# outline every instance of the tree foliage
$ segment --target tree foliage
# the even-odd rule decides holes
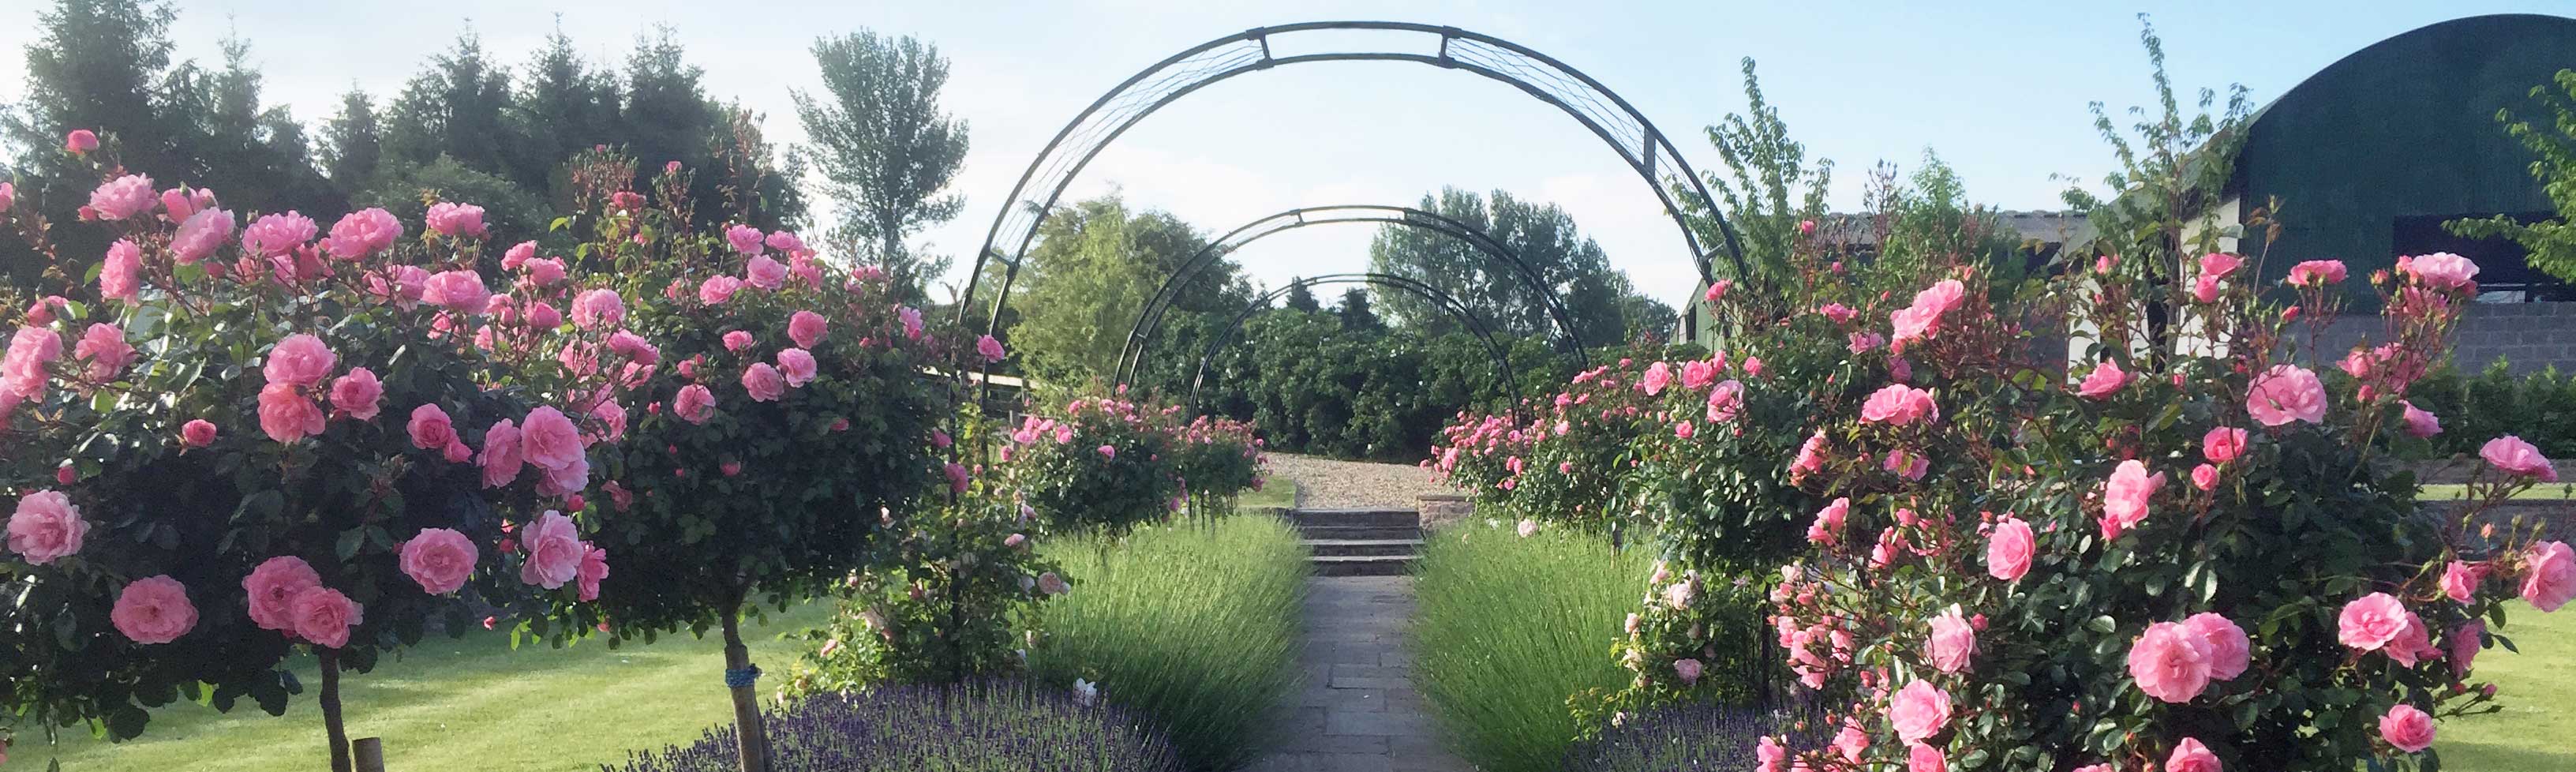
[[[1486,233],[1527,266],[1528,270],[1441,232],[1409,226],[1383,225],[1369,250],[1372,271],[1419,280],[1453,297],[1473,313],[1491,322],[1499,335],[1554,337],[1562,334],[1547,308],[1551,295],[1566,307],[1577,339],[1592,347],[1624,342],[1632,325],[1652,327],[1663,322],[1628,318],[1629,313],[1653,310],[1651,299],[1641,299],[1625,275],[1611,268],[1598,244],[1580,234],[1571,216],[1555,205],[1526,201],[1499,190],[1485,196],[1452,187],[1425,196],[1419,207]],[[1387,315],[1403,326],[1436,334],[1466,329],[1437,303],[1414,295],[1389,293],[1380,299]]]
[[[884,37],[863,29],[844,36],[818,38],[811,48],[826,83],[827,95],[791,92],[811,144],[801,150],[824,178],[842,219],[832,238],[888,272],[897,286],[918,294],[923,282],[946,271],[948,261],[916,255],[904,240],[924,228],[954,218],[963,207],[962,196],[942,195],[961,165],[968,146],[966,124],[941,111],[938,99],[950,68],[935,46],[912,36]]]
[[[2538,124],[2513,112],[2511,108],[2500,108],[2496,117],[2508,133],[2537,156],[2528,168],[2556,209],[2556,218],[2527,224],[2501,214],[2487,219],[2463,219],[2444,223],[2447,229],[2460,236],[2509,239],[2524,248],[2527,265],[2562,280],[2576,282],[2576,69],[2560,70],[2551,83],[2533,87],[2528,94],[2546,113]]]

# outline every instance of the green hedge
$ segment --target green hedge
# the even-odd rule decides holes
[[[2515,376],[2500,358],[2472,377],[2447,368],[2412,385],[2407,396],[2416,406],[2439,415],[2444,431],[2433,439],[2434,458],[2477,453],[2482,442],[2510,433],[2534,444],[2547,457],[2561,459],[2576,457],[2576,374],[2560,374],[2554,367],[2524,376]]]

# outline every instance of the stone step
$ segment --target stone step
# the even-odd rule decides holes
[[[1419,539],[1309,539],[1301,542],[1314,557],[1366,556],[1415,556],[1424,542]]]
[[[1327,541],[1357,541],[1420,540],[1422,532],[1420,528],[1411,525],[1397,526],[1317,526],[1300,524],[1297,529],[1304,539]]]
[[[1379,576],[1408,574],[1415,558],[1411,556],[1318,556],[1311,559],[1316,576]]]
[[[1290,509],[1287,514],[1291,521],[1301,526],[1346,527],[1417,527],[1420,523],[1420,515],[1416,510],[1388,508],[1337,508],[1333,509]]]

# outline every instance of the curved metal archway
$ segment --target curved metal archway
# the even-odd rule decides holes
[[[1437,213],[1410,207],[1375,205],[1335,205],[1292,209],[1252,221],[1209,242],[1175,269],[1139,314],[1122,349],[1113,382],[1126,385],[1136,376],[1167,313],[1197,272],[1235,250],[1270,235],[1307,226],[1333,224],[1394,224],[1424,229],[1459,239],[1480,251],[1509,263],[1544,302],[1558,333],[1558,347],[1576,357],[1579,371],[1589,365],[1570,315],[1545,277],[1498,240],[1477,227]]]
[[[1093,102],[1052,138],[1012,189],[981,246],[960,299],[959,322],[965,324],[987,261],[1000,256],[1006,264],[987,327],[996,334],[1025,252],[1071,182],[1106,145],[1162,106],[1217,81],[1282,65],[1329,61],[1398,61],[1461,70],[1504,82],[1567,113],[1614,149],[1647,183],[1679,228],[1703,283],[1715,279],[1709,253],[1663,180],[1667,173],[1688,186],[1716,225],[1737,276],[1748,274],[1737,238],[1699,176],[1662,133],[1633,106],[1588,75],[1523,45],[1454,27],[1385,21],[1328,21],[1261,27],[1201,43],[1135,74]],[[1273,37],[1328,38],[1349,31],[1416,33],[1436,39],[1435,53],[1369,50],[1273,55]]]
[[[1517,398],[1521,392],[1506,349],[1497,341],[1488,322],[1441,290],[1409,277],[1378,273],[1348,273],[1324,275],[1297,280],[1263,295],[1234,316],[1209,342],[1198,361],[1191,381],[1188,405],[1193,414],[1199,412],[1202,387],[1211,362],[1230,343],[1246,321],[1259,312],[1272,309],[1272,303],[1295,288],[1335,284],[1365,284],[1403,289],[1438,304],[1469,327],[1469,331],[1483,343],[1493,357],[1506,389]]]

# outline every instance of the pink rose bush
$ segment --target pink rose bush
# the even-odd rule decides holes
[[[2420,511],[2392,448],[2423,434],[2405,390],[2442,359],[2475,270],[2442,259],[2375,280],[2387,303],[2385,338],[2343,353],[2301,350],[2318,315],[2277,313],[2281,303],[2309,303],[2342,272],[2314,264],[2270,288],[2253,286],[2249,258],[2214,251],[2166,264],[2198,275],[2160,288],[2127,271],[2159,270],[2152,260],[1947,306],[1908,345],[1911,373],[1844,366],[1869,398],[1818,408],[1831,416],[1774,430],[1811,443],[1777,461],[1808,497],[1850,502],[1768,592],[1771,643],[1801,688],[1828,702],[1828,724],[1855,721],[1868,741],[1855,761],[1833,745],[1774,738],[1790,763],[1821,771],[1928,762],[1936,753],[1942,768],[2087,768],[2117,770],[2355,769],[2364,758],[2411,761],[2430,750],[2434,719],[2486,711],[2497,697],[2475,682],[2471,659],[2500,636],[2482,619],[2509,596],[2552,610],[2576,593],[2566,545],[2474,530],[2475,512],[2437,516]],[[2191,322],[2243,344],[2112,362],[2097,355],[2159,344],[2119,320],[2148,292],[2175,292]],[[2103,361],[2074,388],[2039,392],[2028,384],[2067,381],[2019,323],[2049,309],[2076,315],[2088,329],[2115,331],[2082,358]],[[2556,477],[2548,459],[2515,437],[2488,441],[2470,499],[2477,502]],[[1915,282],[1974,281],[1977,267],[1933,262]],[[1894,452],[1933,459],[1928,475],[1895,474],[1880,459]],[[1953,721],[1943,707],[1974,700],[1975,721]],[[1951,337],[1989,342],[1976,348],[1943,346]],[[2305,565],[2294,578],[2270,567]],[[2187,469],[2190,485],[2166,481]]]
[[[683,209],[696,171],[664,165],[637,191],[634,162],[605,149],[577,155],[572,176],[583,181],[564,229],[583,241],[571,253],[572,280],[523,282],[566,309],[583,345],[544,352],[572,369],[610,374],[623,386],[606,421],[585,405],[517,415],[518,454],[487,458],[486,465],[544,481],[590,479],[582,511],[561,507],[566,522],[549,516],[521,528],[517,547],[526,557],[507,566],[521,582],[575,598],[598,598],[579,607],[581,627],[598,629],[613,641],[641,641],[683,629],[715,631],[739,647],[741,613],[766,599],[816,597],[893,557],[903,536],[937,524],[945,461],[931,440],[959,387],[931,372],[957,372],[973,341],[942,331],[907,337],[899,297],[886,282],[845,273],[787,236],[785,254],[771,253],[759,221],[695,226]],[[734,689],[737,708],[753,708],[774,681]],[[744,672],[752,663],[736,648],[724,668]],[[800,261],[811,270],[772,271],[776,261]]]
[[[557,353],[597,346],[608,332],[530,327],[518,308],[567,301],[560,288],[486,281],[477,209],[444,201],[445,220],[408,225],[380,208],[342,216],[327,232],[305,214],[220,210],[215,192],[181,185],[156,192],[150,180],[115,168],[113,148],[72,158],[100,175],[82,223],[44,223],[33,206],[6,218],[19,234],[99,230],[105,253],[71,254],[50,238],[29,246],[66,270],[38,280],[38,304],[13,322],[0,368],[0,427],[14,451],[0,468],[11,497],[0,572],[35,602],[0,608],[0,656],[13,664],[0,737],[12,728],[97,721],[119,740],[143,730],[146,703],[203,683],[220,709],[248,696],[273,713],[287,706],[290,661],[311,654],[328,670],[368,671],[382,657],[418,643],[432,619],[462,632],[468,607],[491,608],[543,638],[565,640],[588,628],[550,622],[582,618],[577,591],[521,581],[531,556],[513,536],[551,509],[572,512],[558,529],[579,543],[592,521],[571,504],[598,482],[586,471],[605,433],[600,406],[619,403],[639,381],[625,368],[569,366]],[[580,473],[498,474],[472,461],[497,439],[485,427],[523,422],[551,428],[566,423],[536,458]],[[21,677],[82,689],[26,689]],[[97,268],[96,284],[66,280]],[[405,239],[407,230],[457,238]]]

